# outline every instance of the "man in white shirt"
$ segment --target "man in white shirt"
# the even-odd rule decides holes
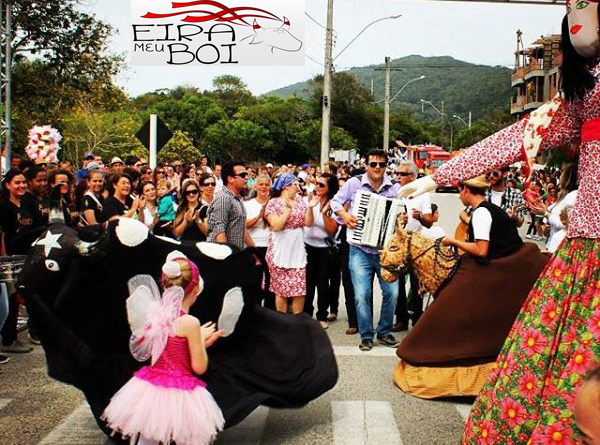
[[[413,325],[416,324],[422,313],[422,304],[419,294],[419,283],[415,274],[411,272],[410,275],[411,290],[413,297],[409,308],[407,302],[407,297],[404,284],[405,277],[400,278],[399,294],[395,313],[396,315],[396,322],[392,328],[393,333],[408,329],[409,309],[411,309]],[[429,193],[425,193],[405,202],[407,212],[404,217],[405,229],[412,232],[420,232],[425,228],[429,229],[433,223],[433,216],[431,206],[431,198]],[[402,161],[396,169],[396,175],[398,183],[403,186],[412,182],[417,179],[418,173],[418,167],[412,161]]]

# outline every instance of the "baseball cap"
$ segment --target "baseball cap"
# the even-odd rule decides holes
[[[114,157],[113,157],[110,163],[110,165],[112,165],[116,163],[119,163],[124,164],[124,163],[121,158],[120,158],[116,156]]]
[[[273,164],[271,163],[267,163],[266,166],[268,168],[273,168]]]
[[[99,170],[101,169],[100,165],[96,162],[91,162],[89,163],[88,164],[86,168],[88,170],[86,171]]]
[[[92,152],[86,152],[83,159],[86,160],[93,160],[94,158],[94,154],[93,156]]]

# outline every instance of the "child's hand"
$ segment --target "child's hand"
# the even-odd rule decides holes
[[[220,330],[215,332],[211,335],[212,336],[206,338],[205,341],[205,347],[207,348],[211,346],[220,338],[224,335],[224,330]]]

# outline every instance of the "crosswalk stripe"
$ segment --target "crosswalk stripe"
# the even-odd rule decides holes
[[[0,399],[0,410],[1,410],[6,407],[9,403],[11,403],[13,399]]]
[[[263,435],[266,424],[269,411],[268,407],[260,406],[245,419],[237,425],[220,433],[216,442],[215,445],[258,445]]]
[[[382,357],[382,356],[389,357],[396,357],[396,349],[382,346],[376,347],[369,351],[362,351],[356,346],[333,346],[335,356],[367,356]]]
[[[331,404],[333,425],[334,445],[379,445],[383,443],[391,445],[402,445],[403,443],[398,430],[390,402],[380,401],[333,401]]]
[[[89,406],[85,402],[77,408],[60,424],[46,436],[42,440],[38,445],[103,445],[111,443],[103,432],[98,427],[91,413]]]
[[[470,404],[454,404],[455,407],[465,422],[466,422],[467,419],[473,406]]]

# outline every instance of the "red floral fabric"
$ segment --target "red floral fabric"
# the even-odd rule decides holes
[[[510,165],[520,160],[523,146],[523,134],[527,120],[523,119],[476,144],[464,153],[441,166],[432,176],[437,184],[455,183],[472,178],[498,168]],[[600,238],[600,168],[600,140],[593,140],[582,143],[579,150],[579,190],[576,204],[572,214],[567,237]],[[581,128],[585,122],[600,118],[600,80],[592,91],[587,93],[584,100],[571,104],[565,102],[559,108],[546,132],[540,150],[559,148],[581,140]],[[592,72],[597,78],[600,74],[600,65],[596,65]]]

